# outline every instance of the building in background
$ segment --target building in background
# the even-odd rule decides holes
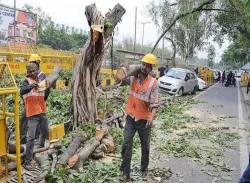
[[[14,44],[14,40],[17,40],[15,41],[17,45],[28,45],[33,44],[31,45],[36,45],[37,39],[37,15],[35,14],[29,13],[23,10],[17,9],[16,10],[16,31],[14,31],[14,8],[3,5],[0,5],[0,45],[5,45]]]
[[[83,31],[83,29],[81,29],[77,28],[62,24],[57,24],[59,23],[55,24],[56,29],[60,30],[60,29],[64,30],[69,34],[77,33],[80,34],[88,34],[88,32],[87,31]]]

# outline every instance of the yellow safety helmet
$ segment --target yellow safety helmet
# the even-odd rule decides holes
[[[41,61],[41,57],[37,54],[31,54],[30,59],[29,57],[29,62],[39,61],[40,62]]]
[[[146,63],[151,64],[154,66],[156,66],[157,57],[154,55],[150,53],[148,54],[147,54],[143,57],[141,61]]]

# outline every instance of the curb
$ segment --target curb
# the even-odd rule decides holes
[[[243,90],[247,88],[246,87],[242,87],[240,86],[241,95],[242,95],[244,101],[245,107],[247,111],[248,121],[250,118],[250,99],[249,94],[247,95],[245,90]]]

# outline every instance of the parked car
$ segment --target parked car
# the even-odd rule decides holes
[[[236,73],[236,77],[240,78],[241,76],[244,72],[243,70],[238,70]]]
[[[178,68],[172,68],[163,76],[158,79],[158,84],[159,90],[161,90],[171,94],[177,94],[181,96],[182,95],[185,93],[190,93],[195,94],[199,87],[198,84],[198,80],[194,72],[193,72],[189,70]]]
[[[207,84],[206,81],[202,80],[202,79],[197,77],[198,81],[199,90],[203,90],[207,88]]]

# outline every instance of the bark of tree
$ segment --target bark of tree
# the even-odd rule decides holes
[[[115,145],[113,137],[110,135],[106,136],[108,137],[103,138],[101,142],[105,145],[107,149],[106,152],[109,153],[113,153],[115,150]]]
[[[50,149],[46,152],[40,153],[35,154],[35,158],[36,162],[38,162],[42,170],[42,173],[38,176],[40,177],[36,178],[36,182],[42,181],[50,171],[51,169],[50,160],[50,156],[54,155],[52,154],[57,154],[57,150],[55,149]]]
[[[96,147],[100,145],[100,142],[99,141],[95,141],[92,143],[87,144],[82,150],[81,148],[81,150],[78,155],[79,155],[79,158],[77,162],[74,167],[75,170],[76,168],[79,172],[83,172],[83,164],[86,159],[93,153]]]
[[[56,168],[60,168],[61,167],[67,163],[69,158],[76,152],[79,147],[80,147],[81,143],[85,142],[87,139],[86,137],[80,136],[76,136],[72,142],[64,152],[64,153],[60,155],[56,165]]]
[[[72,104],[71,111],[73,118],[74,125],[74,129],[80,126],[82,126],[87,122],[95,123],[93,122],[97,117],[97,108],[96,85],[96,81],[106,50],[108,49],[112,34],[113,31],[118,22],[120,22],[125,10],[119,3],[110,11],[103,17],[94,4],[93,4],[86,7],[85,12],[90,29],[90,36],[88,40],[82,49],[80,58],[76,64],[73,76],[72,83]]]
[[[172,44],[173,50],[172,63],[173,67],[176,67],[176,61],[175,63],[176,53],[176,45],[174,41],[172,41],[174,40],[169,37],[165,37],[165,39],[169,40]]]

